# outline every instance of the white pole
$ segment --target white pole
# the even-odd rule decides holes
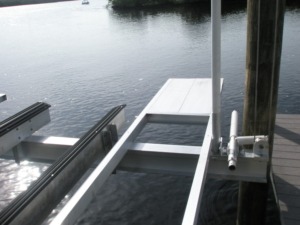
[[[212,62],[211,66],[212,78],[212,125],[213,131],[212,129],[213,143],[213,150],[215,153],[219,151],[218,150],[220,139],[220,122],[221,124],[220,115],[220,110],[221,106],[220,99],[220,84],[221,50],[221,0],[211,0],[211,7],[212,41]]]
[[[238,114],[236,110],[235,109],[232,113],[231,117],[230,136],[230,141],[228,145],[228,168],[231,170],[235,170],[237,162],[238,146],[238,142],[237,144],[236,138],[238,134]]]

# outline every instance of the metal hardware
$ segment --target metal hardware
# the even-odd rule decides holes
[[[238,158],[244,157],[249,158],[261,158],[262,163],[263,161],[264,166],[266,166],[265,160],[266,161],[268,157],[268,136],[261,135],[253,136],[237,136],[238,134],[238,115],[237,111],[233,111],[231,117],[230,136],[230,140],[227,147],[228,162],[228,166],[229,170],[235,170],[237,165],[237,162]],[[251,150],[247,149],[241,149],[241,151],[239,151],[239,147],[246,145],[251,145],[253,146]]]
[[[253,152],[255,155],[262,156],[268,154],[268,147],[269,149],[268,140],[268,136],[265,136],[261,137],[256,137],[255,140],[253,147]]]
[[[228,168],[231,170],[235,170],[237,162],[238,146],[236,139],[238,132],[238,115],[237,111],[233,111],[231,117],[230,136],[230,140],[228,146]]]

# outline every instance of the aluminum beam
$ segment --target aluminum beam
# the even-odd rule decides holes
[[[165,144],[139,143],[133,143],[129,148],[128,152],[118,165],[117,170],[120,170],[136,172],[142,172],[161,173],[193,176],[202,147],[198,146],[167,145]],[[246,154],[238,156],[238,163],[235,171],[231,171],[227,169],[228,164],[227,156],[213,155],[210,158],[210,162],[208,168],[208,176],[213,178],[230,180],[266,183],[266,176],[267,156],[259,157],[254,154]],[[75,138],[32,136],[23,141],[20,145],[26,159],[31,161],[46,162],[52,163],[70,147],[80,139]],[[9,155],[5,154],[5,158],[13,158],[12,154]]]
[[[123,170],[135,172],[165,173],[170,174],[181,175],[192,175],[195,170],[201,149],[201,146],[190,146],[170,145],[160,144],[140,143],[136,143],[131,146],[129,151],[122,160],[116,170]]]
[[[21,142],[19,146],[20,146],[21,154],[24,160],[25,159],[31,161],[43,162],[47,162],[51,163],[58,159],[61,155],[76,143],[79,139],[79,138],[57,137],[51,136],[47,137],[43,136],[30,136],[22,142]]]
[[[0,103],[6,100],[7,100],[7,96],[4,94],[0,93]]]
[[[37,161],[51,162],[57,159],[61,155],[70,147],[76,143],[80,139],[76,138],[60,137],[49,136],[51,137],[39,136],[31,136],[24,140],[20,145],[23,152],[24,157],[28,160]],[[124,108],[116,115],[110,123],[111,124],[115,125],[118,131],[125,122],[125,113]],[[106,130],[108,129],[104,129],[104,131]]]
[[[183,219],[182,224],[183,225],[196,225],[198,220],[198,215],[200,208],[202,198],[202,194],[203,192],[206,179],[207,170],[209,163],[209,158],[211,153],[212,143],[212,118],[210,117],[207,127],[202,147],[202,149],[197,165],[195,173],[190,192]]]
[[[207,124],[209,118],[209,114],[199,115],[183,115],[177,114],[179,115],[173,114],[160,114],[150,113],[152,114],[147,114],[147,116],[148,122],[153,123],[158,123],[177,124],[183,124],[202,125]]]

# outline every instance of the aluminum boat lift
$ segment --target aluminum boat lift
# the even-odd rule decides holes
[[[146,172],[153,171],[165,173],[189,174],[194,176],[182,223],[184,225],[196,224],[206,177],[209,176],[231,180],[266,182],[266,172],[268,156],[267,136],[253,136],[239,137],[237,132],[238,122],[237,112],[233,112],[231,121],[230,136],[230,141],[227,147],[222,147],[220,135],[220,94],[223,81],[220,77],[220,34],[221,0],[212,0],[212,78],[178,79],[169,79],[140,114],[107,154],[102,154],[96,167],[50,224],[53,225],[68,224],[73,225],[94,198],[95,193],[115,170],[142,171]],[[81,139],[57,137],[48,137],[30,136],[35,129],[31,127],[24,137],[17,134],[18,129],[12,131],[14,135],[9,139],[14,139],[14,146],[21,146],[21,150],[26,152],[26,157],[33,159],[51,160],[55,162],[52,166],[56,168],[62,160],[59,155],[71,147],[70,152],[81,146],[85,151],[89,150],[93,151],[103,145],[103,139],[99,139],[98,128],[91,131],[92,136],[86,135]],[[147,123],[188,124],[206,125],[202,146],[189,146],[147,143],[137,143],[136,139]],[[39,208],[34,199],[32,204],[25,207],[22,203],[19,208],[21,214],[26,214],[23,218],[17,214],[15,219],[12,223],[11,214],[15,214],[14,206],[9,207],[2,215],[7,222],[3,224],[31,224],[31,212]],[[106,129],[117,121],[118,127],[124,116],[118,112],[114,123],[112,118],[101,128]],[[53,191],[49,191],[38,197],[39,204],[44,206]],[[72,169],[65,169],[65,175],[56,182],[57,188]],[[50,172],[44,176],[48,183],[54,173]],[[252,145],[251,149],[241,149],[242,145]],[[23,126],[28,126],[32,119],[24,121]],[[31,192],[35,193],[41,188],[38,186]],[[86,152],[80,156],[84,160]],[[48,121],[47,112],[44,123]],[[35,196],[30,195],[23,201]],[[0,101],[6,97],[0,95]],[[2,147],[4,153],[8,148]],[[64,158],[68,159],[68,151]],[[86,142],[86,138],[93,143]],[[74,158],[77,163],[81,161]]]
[[[124,169],[142,171],[156,170],[161,172],[192,173],[194,177],[184,215],[182,225],[196,224],[200,207],[202,195],[207,174],[227,179],[261,182],[266,182],[266,170],[268,155],[267,137],[263,136],[251,137],[238,137],[237,130],[237,113],[233,111],[229,143],[228,148],[223,149],[220,145],[220,93],[221,89],[220,66],[220,42],[221,0],[212,0],[212,79],[169,79],[166,83],[136,119],[116,144],[95,169],[52,222],[51,225],[68,224],[74,224],[77,218],[87,207],[94,197],[94,193],[99,189],[115,169]],[[136,138],[147,123],[190,124],[206,124],[206,130],[203,141],[202,146],[184,146],[135,142]],[[253,144],[252,150],[239,151],[240,145]],[[237,158],[239,158],[239,163],[237,168]]]

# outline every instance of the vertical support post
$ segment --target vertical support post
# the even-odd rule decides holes
[[[268,184],[262,184],[246,182],[240,182],[239,199],[238,214],[237,225],[245,225],[264,224],[268,193],[268,186],[270,179],[270,172],[273,143],[274,130],[276,114],[281,54],[284,18],[285,0],[248,0],[247,12],[248,16],[247,41],[246,72],[246,86],[244,106],[243,127],[243,135],[269,135],[269,163],[267,171],[267,176]]]
[[[230,140],[228,146],[228,168],[231,170],[235,170],[237,162],[238,149],[239,147],[236,138],[238,135],[238,114],[236,110],[235,109],[232,113],[231,118],[230,135],[229,134]]]
[[[220,115],[220,84],[221,50],[221,0],[211,0],[211,18],[212,40],[212,62],[211,66],[212,78],[212,128],[213,148],[212,148],[215,153],[218,152],[219,145],[220,139],[220,122],[221,124]]]

